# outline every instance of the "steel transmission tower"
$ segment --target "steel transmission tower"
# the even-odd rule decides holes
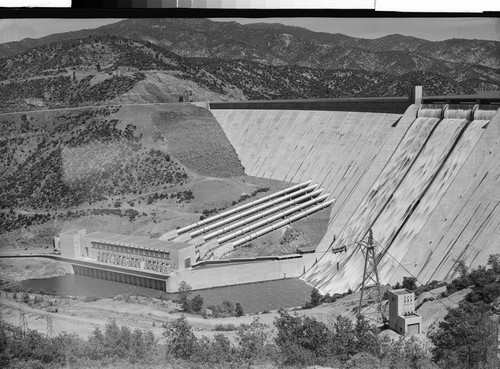
[[[361,317],[368,309],[375,310],[377,318],[376,319],[377,323],[386,323],[387,319],[384,307],[382,305],[382,296],[379,279],[377,266],[378,264],[376,255],[372,229],[369,229],[367,240],[356,241],[351,245],[345,246],[347,245],[332,249],[332,253],[346,252],[348,247],[355,245],[359,245],[363,254],[365,260],[364,265],[363,276],[361,284],[361,292],[357,316]],[[363,308],[363,303],[367,303],[368,305],[364,310]],[[369,288],[370,284],[375,284],[375,288]],[[375,306],[372,306],[373,303],[375,298]]]

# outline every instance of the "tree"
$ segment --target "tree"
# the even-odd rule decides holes
[[[490,255],[488,260],[487,265],[490,266],[493,271],[496,275],[499,275],[500,273],[500,254],[494,254]]]
[[[434,360],[443,366],[457,368],[474,368],[487,365],[495,361],[497,348],[497,330],[496,323],[493,319],[488,305],[481,303],[472,304],[466,301],[462,301],[457,308],[451,308],[443,320],[428,333],[428,336],[434,345],[432,351]]]
[[[481,288],[491,283],[495,282],[496,278],[496,276],[492,269],[487,270],[484,266],[478,266],[476,269],[472,270],[473,271],[469,274],[469,278],[472,283],[473,283],[475,287],[477,287]]]
[[[311,302],[314,307],[319,305],[321,300],[322,296],[319,291],[315,288],[314,287],[311,293]]]
[[[461,278],[465,278],[468,274],[468,269],[464,261],[465,260],[462,260],[458,261],[455,267],[455,271],[459,273],[459,275]]]
[[[261,320],[257,317],[249,324],[241,324],[237,331],[237,337],[236,339],[241,357],[246,360],[254,360],[262,354],[267,341],[267,335],[265,331],[266,325],[260,321]]]
[[[190,285],[186,282],[185,281],[181,281],[179,285],[179,300],[182,308],[184,312],[188,312],[191,310],[191,306],[189,298],[192,289]]]
[[[365,352],[377,356],[380,354],[380,346],[377,334],[378,334],[376,326],[371,326],[364,316],[359,316],[357,319],[356,325],[354,329],[356,340],[356,352]]]
[[[104,346],[105,342],[104,335],[98,326],[96,327],[89,338],[87,348],[88,352],[86,356],[87,356],[92,360],[101,360],[105,355],[105,351]]]
[[[416,283],[417,281],[415,277],[403,277],[403,279],[402,288],[406,289],[410,291],[414,291],[417,287]]]
[[[193,298],[190,302],[191,307],[192,311],[196,312],[200,312],[202,310],[204,302],[203,298],[199,294],[194,297]]]
[[[228,300],[224,300],[222,303],[220,310],[220,311],[223,315],[224,316],[234,316],[235,308],[235,307],[232,302]]]
[[[210,345],[210,355],[213,360],[209,360],[214,363],[225,362],[231,362],[234,358],[234,348],[229,340],[225,335],[221,333],[217,333],[214,337]]]
[[[333,330],[332,347],[333,353],[339,357],[343,361],[347,360],[356,353],[356,336],[352,322],[349,318],[338,315],[333,325]]]
[[[285,359],[285,364],[292,364],[313,365],[318,363],[318,358],[324,358],[329,356],[331,337],[331,332],[325,324],[317,321],[313,318],[307,317],[292,316],[285,310],[282,309],[278,311],[279,315],[275,320],[274,325],[278,328],[278,333],[275,341]]]
[[[408,339],[402,337],[398,340],[393,340],[388,337],[384,337],[380,342],[382,348],[380,357],[381,359],[383,368],[398,369],[438,369],[430,360],[430,355],[421,343],[413,336]]]
[[[181,317],[166,324],[163,334],[166,341],[167,349],[167,354],[170,354],[177,358],[189,360],[196,350],[197,340],[190,325],[183,314]]]
[[[122,357],[127,352],[126,348],[122,347],[120,327],[117,324],[115,320],[112,320],[107,323],[105,327],[104,338],[104,345],[106,356],[113,357]]]

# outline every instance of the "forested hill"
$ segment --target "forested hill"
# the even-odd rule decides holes
[[[500,85],[492,68],[480,65],[470,69],[461,64],[452,69],[411,70],[394,66],[392,72],[387,67],[384,71],[370,70],[348,62],[337,69],[294,64],[272,63],[264,59],[223,57],[216,53],[207,53],[206,57],[179,55],[180,50],[155,41],[141,41],[112,36],[87,36],[83,38],[59,41],[43,45],[0,60],[0,111],[7,112],[46,108],[98,105],[113,103],[135,103],[178,102],[185,92],[191,89],[194,100],[222,101],[227,100],[314,98],[325,98],[367,96],[405,96],[412,85],[421,84],[427,94],[469,94],[482,90],[498,89]]]

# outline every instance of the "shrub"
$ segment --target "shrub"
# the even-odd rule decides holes
[[[254,318],[251,324],[242,324],[238,327],[236,340],[238,344],[239,352],[242,359],[249,360],[253,360],[262,355],[265,346],[267,342],[267,335],[265,331],[266,325],[261,322],[259,318]]]
[[[166,341],[167,349],[167,354],[169,354],[176,358],[187,360],[191,358],[195,351],[197,343],[196,337],[192,331],[191,327],[184,316],[183,314],[180,318],[168,323],[163,327],[165,328],[163,335]]]
[[[325,324],[317,321],[313,318],[307,317],[292,316],[285,310],[281,309],[278,311],[279,315],[275,320],[274,325],[278,328],[278,333],[275,341],[279,348],[285,358],[285,364],[291,364],[312,365],[317,363],[317,357],[323,356],[327,356],[329,349],[329,343],[331,340],[331,332]]]
[[[237,329],[237,327],[233,324],[232,323],[224,324],[220,323],[222,324],[216,324],[214,328],[215,331],[233,331]]]
[[[432,349],[434,360],[443,366],[441,367],[458,368],[494,367],[487,364],[496,362],[496,356],[498,341],[498,336],[497,327],[494,321],[488,305],[475,303],[473,304],[466,301],[461,301],[458,307],[449,309],[448,313],[428,335],[434,346]]]
[[[201,295],[196,295],[191,301],[190,303],[192,311],[196,312],[197,313],[201,312],[201,311],[203,307],[204,301]]]
[[[416,285],[416,281],[417,281],[415,277],[403,277],[403,279],[402,288],[406,289],[410,291],[414,291],[417,287]]]

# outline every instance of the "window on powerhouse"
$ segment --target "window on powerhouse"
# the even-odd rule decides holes
[[[116,246],[104,244],[96,242],[92,242],[92,247],[97,249],[101,249],[132,254],[137,254],[142,256],[146,256],[160,258],[169,259],[170,253],[167,251],[162,251],[148,250],[140,249],[135,247],[123,246]]]

